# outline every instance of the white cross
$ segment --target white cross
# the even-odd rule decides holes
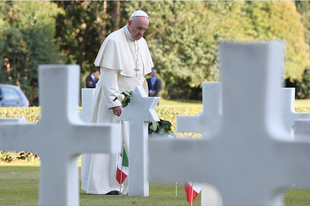
[[[156,113],[155,108],[159,100],[159,97],[147,97],[147,96],[142,86],[137,86],[134,91],[130,99],[130,102],[127,107],[125,107],[119,119],[119,120],[124,121],[129,121],[130,128],[129,143],[129,159],[128,194],[130,196],[149,196],[148,164],[148,121],[160,121]]]
[[[199,116],[177,116],[177,132],[191,132],[203,134],[202,135],[203,138],[208,138],[208,134],[212,134],[219,126],[219,122],[222,114],[221,97],[221,82],[203,82],[203,111],[199,112]],[[218,197],[218,193],[215,188],[207,184],[202,183],[201,201],[201,205],[205,206],[209,205],[214,206],[218,206],[222,205],[220,198]]]
[[[310,120],[304,119],[300,119],[295,121],[294,130],[294,139],[298,141],[299,140],[309,140],[310,130]]]
[[[83,88],[81,89],[82,93],[82,109],[79,113],[79,115],[82,121],[86,122],[90,122],[91,115],[91,111],[93,99],[95,91],[95,89],[87,88]],[[83,185],[87,182],[84,180],[88,179],[89,174],[90,162],[91,164],[90,157],[92,157],[88,154],[82,154],[81,157],[81,184],[82,182],[81,188],[85,188],[85,185]],[[91,135],[93,134],[88,134]]]
[[[41,117],[37,124],[16,124],[8,125],[0,124],[0,148],[3,150],[13,150],[20,151],[25,150],[35,152],[39,155],[41,160],[39,194],[39,205],[45,206],[50,205],[62,206],[67,205],[74,206],[79,205],[78,170],[77,163],[79,154],[83,152],[88,153],[113,153],[115,154],[120,152],[121,137],[119,125],[109,124],[99,124],[83,123],[78,114],[79,84],[79,66],[75,65],[43,65],[39,67],[39,90],[41,110]]]
[[[149,147],[150,153],[150,181],[168,182],[172,180],[181,181],[189,180],[208,183],[214,186],[221,194],[223,205],[258,205],[262,206],[283,204],[283,191],[288,188],[294,183],[302,187],[310,187],[310,165],[309,161],[310,151],[310,141],[292,141],[289,134],[285,129],[281,120],[281,73],[283,53],[283,44],[279,42],[271,42],[267,43],[221,43],[220,48],[220,60],[222,87],[222,100],[223,116],[220,123],[220,131],[212,133],[209,139],[201,139],[189,140],[185,139],[177,140],[165,139],[161,140],[151,139]]]
[[[299,113],[295,111],[295,100],[295,89],[293,88],[283,88],[283,101],[284,99],[283,106],[283,115],[284,123],[286,130],[292,134],[293,137],[292,127],[293,128],[295,120],[300,119],[310,119],[310,113]]]
[[[0,118],[0,124],[13,123],[26,123],[26,118]]]
[[[80,118],[85,122],[90,122],[91,112],[92,104],[95,91],[95,89],[87,88],[83,88],[81,89],[82,93],[82,109],[79,114]]]
[[[208,134],[212,134],[218,128],[220,119],[222,114],[221,99],[221,82],[203,82],[203,89],[202,87],[203,93],[202,97],[203,99],[203,111],[199,112],[199,116],[177,116],[177,132],[189,132],[200,133],[204,139],[208,138]],[[207,184],[202,183],[201,201],[201,205],[205,206],[209,205],[214,206],[218,206],[222,205],[221,201],[218,197],[216,189],[211,186]]]
[[[212,132],[218,128],[219,123],[219,119],[221,116],[221,82],[203,82],[203,111],[199,113],[199,116],[177,116],[177,132],[191,132],[198,133],[202,134],[203,138],[205,138]]]
[[[221,84],[218,82],[203,82],[203,111],[197,116],[177,116],[177,132],[197,132],[202,134],[203,138],[207,138],[209,133],[210,134],[216,130],[219,123],[219,119],[221,116]],[[297,113],[294,108],[295,92],[295,88],[282,88],[283,96],[283,117],[284,125],[288,132],[293,133],[291,130],[294,125],[294,121],[298,119],[310,119],[310,113]],[[213,206],[221,204],[217,197],[217,192],[211,187],[205,184],[202,184],[202,196],[201,205],[211,205]]]

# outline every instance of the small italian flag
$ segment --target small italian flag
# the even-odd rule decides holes
[[[187,197],[187,201],[188,201],[190,205],[192,205],[195,199],[198,195],[201,190],[202,186],[202,184],[197,182],[187,182],[184,184],[185,192]]]
[[[118,165],[116,175],[116,180],[120,183],[118,184],[122,184],[128,175],[129,173],[129,164],[128,157],[124,146],[123,149],[123,153],[119,155]]]

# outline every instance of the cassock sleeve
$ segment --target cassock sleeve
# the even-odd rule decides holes
[[[119,100],[113,101],[120,93],[118,84],[117,80],[118,76],[118,72],[117,70],[113,70],[101,67],[101,77],[103,93],[106,103],[107,104],[109,109],[114,107],[121,106],[121,102]]]

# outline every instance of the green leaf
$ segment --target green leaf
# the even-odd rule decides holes
[[[148,128],[154,131],[156,131],[158,126],[158,123],[156,121],[152,121],[154,122],[150,122],[152,123],[150,127]]]

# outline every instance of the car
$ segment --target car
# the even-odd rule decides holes
[[[28,100],[20,88],[17,86],[5,84],[0,84],[0,107],[29,107],[29,102]]]

